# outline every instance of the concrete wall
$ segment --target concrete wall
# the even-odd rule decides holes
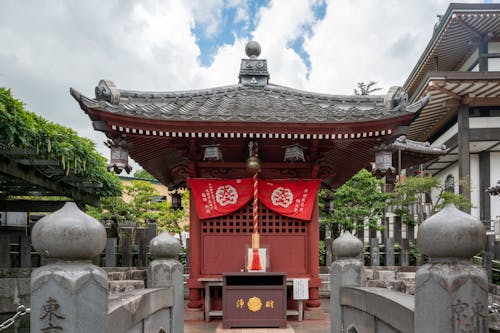
[[[21,305],[30,306],[30,280],[31,268],[4,268],[0,270],[0,314],[5,313],[15,313],[18,306]]]

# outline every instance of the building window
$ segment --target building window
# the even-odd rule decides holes
[[[445,191],[453,193],[455,193],[455,187],[454,176],[450,174],[446,178],[444,186],[445,186]]]

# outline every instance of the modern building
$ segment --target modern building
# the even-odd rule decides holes
[[[469,213],[487,223],[500,218],[500,197],[490,195],[487,190],[500,180],[500,4],[458,4],[452,3],[436,25],[432,37],[414,68],[404,84],[404,89],[408,94],[410,103],[430,94],[431,99],[412,122],[408,131],[408,138],[420,141],[429,141],[434,148],[443,145],[450,149],[449,153],[431,162],[424,165],[426,171],[442,179],[449,189],[469,197],[473,205]]]

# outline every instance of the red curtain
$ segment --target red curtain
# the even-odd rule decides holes
[[[226,215],[238,210],[245,205],[246,205],[253,195],[253,182],[252,178],[234,179],[206,179],[190,178],[187,183],[191,189],[191,194],[194,200],[199,218],[202,219]]]
[[[189,178],[188,182],[196,207],[199,218],[203,219],[226,215],[238,210],[248,203],[253,196],[253,178],[233,179],[209,179]],[[258,198],[266,207],[282,215],[303,220],[310,220],[320,180],[266,180],[258,179]]]
[[[282,215],[303,220],[310,220],[317,192],[321,180],[259,180],[258,191],[259,200],[268,208]]]

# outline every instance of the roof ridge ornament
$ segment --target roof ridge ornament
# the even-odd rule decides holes
[[[245,51],[248,58],[246,59],[242,59],[240,68],[239,79],[239,83],[244,85],[253,86],[260,86],[262,87],[267,85],[269,81],[270,76],[267,67],[267,60],[263,59],[257,59],[261,52],[261,48],[259,43],[255,41],[251,41],[246,44]]]
[[[98,84],[95,89],[95,95],[97,100],[104,100],[110,103],[115,105],[119,104],[120,98],[120,92],[117,88],[113,81],[109,80],[101,80]]]

